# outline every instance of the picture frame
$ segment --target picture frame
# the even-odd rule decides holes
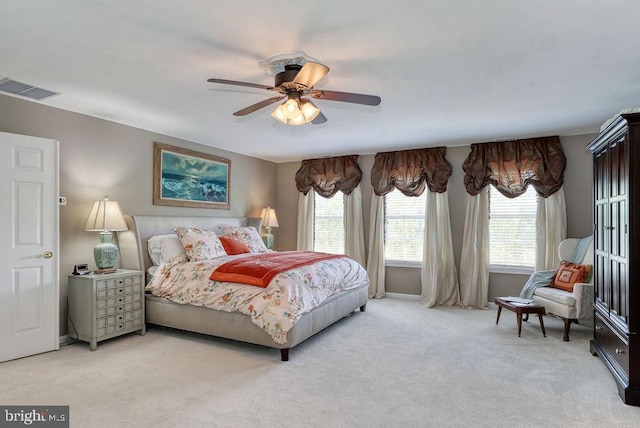
[[[153,204],[160,205],[201,208],[230,209],[231,171],[231,161],[221,157],[155,142],[154,144]]]

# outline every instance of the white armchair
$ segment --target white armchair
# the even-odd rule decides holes
[[[564,332],[563,341],[569,341],[569,331],[571,323],[576,323],[587,326],[592,326],[594,321],[594,310],[593,306],[594,298],[594,288],[592,275],[589,283],[576,283],[572,293],[560,289],[549,287],[544,287],[536,288],[532,297],[535,303],[545,307],[546,313],[561,318],[564,322]],[[571,260],[575,249],[580,239],[570,238],[561,242],[558,249],[559,255],[561,260]],[[582,264],[593,265],[593,240],[588,248],[582,261],[576,261]]]

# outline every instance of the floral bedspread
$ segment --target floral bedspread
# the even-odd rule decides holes
[[[176,303],[203,306],[213,309],[230,312],[239,311],[250,316],[253,322],[271,336],[276,343],[287,343],[287,333],[301,316],[320,304],[329,297],[342,291],[357,287],[368,280],[366,271],[360,264],[346,257],[326,260],[283,272],[275,276],[267,287],[263,288],[250,285],[213,281],[208,278],[216,267],[234,258],[243,257],[252,257],[250,253],[194,262],[186,262],[175,259],[160,265],[146,289],[156,296],[166,298]]]

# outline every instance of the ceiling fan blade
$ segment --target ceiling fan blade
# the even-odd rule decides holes
[[[352,103],[373,106],[378,106],[381,102],[381,98],[378,96],[362,94],[323,90],[314,90],[309,93],[312,98]]]
[[[206,81],[213,83],[216,83],[233,85],[250,87],[262,89],[272,90],[275,88],[272,86],[270,86],[259,84],[244,82],[222,79],[215,78],[211,78]]]
[[[317,62],[307,61],[297,74],[294,79],[294,83],[302,84],[308,88],[312,87],[329,72],[329,68]]]
[[[327,119],[325,115],[321,112],[310,122],[315,125],[321,124],[327,122]]]
[[[234,116],[244,116],[277,102],[285,98],[287,98],[283,96],[278,97],[273,97],[262,101],[252,105],[233,113]]]

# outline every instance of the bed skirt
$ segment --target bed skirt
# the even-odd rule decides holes
[[[282,344],[277,343],[264,331],[259,327],[253,324],[249,316],[238,312],[226,312],[214,310],[205,307],[174,303],[166,299],[146,293],[146,323],[184,330],[236,340],[283,350],[293,347],[359,308],[363,311],[368,299],[368,283],[364,282],[357,287],[332,296],[309,312],[302,315],[291,330],[287,334],[287,342]]]

